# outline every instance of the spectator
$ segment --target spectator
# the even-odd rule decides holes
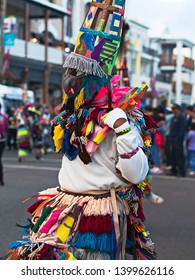
[[[156,121],[158,127],[156,131],[152,136],[151,156],[151,170],[150,170],[152,174],[162,174],[163,172],[163,170],[161,166],[162,162],[162,151],[164,148],[164,136],[162,131],[162,127],[164,123],[164,118],[160,113],[160,112],[159,108],[155,108],[154,107],[152,116],[154,120],[155,121]]]
[[[186,175],[185,161],[184,148],[184,142],[186,130],[186,120],[184,116],[181,111],[181,107],[180,105],[175,103],[172,107],[172,111],[174,115],[171,121],[170,132],[171,155],[172,161],[171,168],[171,172],[166,175],[175,175],[185,177]]]
[[[191,126],[193,118],[193,106],[190,105],[186,107],[185,117],[186,119],[186,131],[188,132],[191,128]]]
[[[189,169],[189,175],[195,175],[195,123],[192,123],[187,134],[187,148],[189,164],[188,163]]]
[[[165,144],[165,164],[166,164],[165,168],[167,169],[171,169],[171,161],[172,163],[171,154],[170,137],[170,131],[171,121],[173,117],[174,116],[172,112],[172,108],[171,107],[167,107],[165,110],[165,117],[164,130],[164,134],[165,140],[164,138]]]
[[[6,135],[8,128],[8,117],[4,114],[1,111],[1,109],[2,105],[0,104],[0,186],[3,186],[4,184],[3,166],[2,162],[2,158],[3,152],[5,148],[6,140]]]
[[[15,110],[14,108],[10,108],[10,109],[8,113],[8,123],[7,140],[7,144],[9,151],[10,149],[11,151],[12,145],[14,149],[17,150],[17,118],[15,114]]]

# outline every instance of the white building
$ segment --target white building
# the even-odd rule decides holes
[[[174,102],[181,104],[191,104],[195,103],[195,64],[193,51],[195,44],[184,39],[174,39],[173,36],[166,34],[160,37],[149,37],[149,28],[133,20],[128,20],[129,28],[128,37],[129,43],[127,56],[129,64],[129,72],[131,87],[138,86],[142,83],[146,83],[149,87],[145,101],[145,103],[153,106],[157,106],[157,104],[168,105]]]

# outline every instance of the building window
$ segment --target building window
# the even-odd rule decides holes
[[[68,37],[72,37],[73,33],[72,35],[72,20],[73,4],[73,0],[68,0],[67,3],[67,10],[71,13],[68,17],[67,15],[66,26],[66,34]]]

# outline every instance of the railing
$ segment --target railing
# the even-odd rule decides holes
[[[159,66],[176,66],[177,62],[177,56],[175,55],[168,55],[164,54],[160,56],[160,59]],[[193,71],[195,70],[195,61],[192,59],[187,57],[183,57],[183,60],[182,67],[189,69]]]
[[[41,44],[29,42],[27,42],[27,50],[26,47],[26,43],[25,41],[20,39],[16,39],[15,42],[15,46],[10,48],[10,53],[11,55],[25,58],[32,59],[40,61],[45,61],[45,46]],[[63,51],[54,47],[50,47],[49,45],[48,50],[48,63],[52,63],[62,65],[63,63]],[[6,52],[8,48],[5,48],[5,50]]]
[[[194,71],[195,67],[195,61],[193,59],[186,57],[184,57],[184,61],[182,66],[193,71]]]
[[[192,93],[192,89],[193,87],[191,83],[183,82],[182,81],[182,86],[181,93],[184,94],[191,95]],[[172,86],[172,92],[175,93],[176,93],[176,83],[177,82],[173,81]]]
[[[150,55],[153,56],[157,57],[158,56],[158,52],[156,50],[149,48],[148,48],[144,46],[142,48],[142,52]]]
[[[170,76],[164,75],[166,74],[159,74],[156,76],[156,80],[162,82],[167,83],[171,83],[172,81],[172,77]]]
[[[176,66],[176,56],[174,55],[167,55],[163,54],[165,55],[160,55],[159,67],[160,66]]]

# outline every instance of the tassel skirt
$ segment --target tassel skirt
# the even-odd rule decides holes
[[[149,236],[149,232],[146,230],[141,198],[143,194],[139,188],[136,186],[127,187],[120,189],[113,189],[104,192],[80,194],[67,192],[59,187],[48,189],[39,193],[31,198],[37,200],[26,210],[30,213],[30,218],[26,224],[22,226],[18,225],[23,230],[23,237],[21,241],[14,241],[10,243],[10,248],[7,252],[7,259],[30,260],[113,260],[137,259],[144,260],[156,258],[155,247]]]

